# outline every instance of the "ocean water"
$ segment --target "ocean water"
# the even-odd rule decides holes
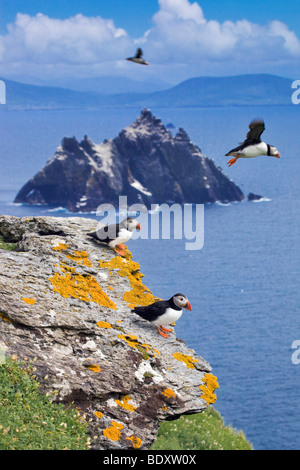
[[[292,342],[300,340],[299,249],[299,212],[300,192],[299,179],[300,159],[299,106],[267,107],[170,109],[156,108],[151,111],[166,124],[172,122],[175,127],[183,127],[205,155],[213,159],[241,188],[246,196],[250,191],[265,196],[261,202],[249,202],[206,205],[204,213],[204,247],[197,251],[186,250],[185,240],[152,240],[134,239],[127,244],[145,275],[145,283],[158,297],[167,298],[179,291],[187,295],[194,309],[190,312],[186,311],[176,325],[176,334],[210,363],[220,385],[215,406],[225,418],[225,423],[242,430],[256,449],[300,449],[300,366],[292,363]],[[113,137],[138,116],[141,108],[119,109],[105,109],[98,111],[9,111],[3,105],[0,109],[1,166],[0,179],[0,213],[20,216],[41,215],[64,216],[72,215],[60,208],[31,207],[11,204],[21,186],[41,168],[52,155],[64,136],[76,136],[80,141],[86,133],[96,142]],[[267,157],[239,161],[230,168],[226,168],[226,152],[244,140],[249,122],[253,117],[263,117],[266,124],[264,139],[278,148],[282,156],[280,160]],[[94,219],[96,214],[83,214]],[[158,217],[157,213],[148,217]]]

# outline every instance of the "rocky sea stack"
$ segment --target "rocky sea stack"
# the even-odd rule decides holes
[[[89,239],[86,234],[94,228],[97,221],[85,218],[53,218],[49,217],[21,218],[0,215],[0,234],[4,241],[15,245],[16,251],[0,250],[0,351],[1,355],[15,356],[21,361],[34,361],[35,374],[40,384],[41,392],[48,393],[58,402],[76,407],[87,421],[93,449],[148,449],[156,437],[160,422],[187,414],[201,412],[216,400],[215,389],[219,387],[209,364],[192,350],[172,332],[167,340],[161,337],[152,325],[131,311],[134,306],[151,304],[157,297],[144,284],[139,264],[133,260],[128,249],[124,258]]]
[[[80,143],[74,138],[65,137],[54,155],[42,170],[26,183],[16,196],[15,203],[40,204],[66,208],[73,212],[89,212],[97,210],[100,204],[107,203],[118,207],[119,196],[127,196],[128,206],[137,203],[143,203],[148,209],[152,204],[171,203],[203,203],[241,201],[244,197],[242,192],[223,172],[212,160],[204,156],[198,147],[192,143],[186,132],[181,127],[175,136],[148,110],[144,109],[136,120],[115,138],[98,144],[93,143],[86,135]]]

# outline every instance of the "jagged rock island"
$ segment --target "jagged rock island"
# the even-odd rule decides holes
[[[9,216],[0,216],[0,234],[5,242],[16,243],[16,251],[7,251],[0,249],[0,352],[10,356],[14,355],[20,360],[34,360],[35,372],[43,393],[49,393],[58,402],[78,408],[87,421],[93,449],[148,449],[156,437],[160,422],[184,414],[200,412],[216,400],[215,389],[219,387],[209,364],[177,338],[174,330],[167,340],[161,337],[152,325],[131,312],[132,306],[152,303],[157,298],[143,283],[139,265],[127,250],[125,259],[117,255],[112,251],[89,239],[85,234],[94,228],[98,221],[81,217],[65,218],[40,217],[32,218],[20,218]]]
[[[15,198],[15,203],[40,204],[63,207],[73,212],[94,212],[100,204],[107,203],[118,207],[120,195],[127,196],[128,206],[139,202],[149,208],[151,204],[172,203],[203,203],[241,201],[244,197],[242,192],[223,172],[212,160],[204,156],[198,147],[191,142],[186,132],[181,127],[175,136],[148,110],[144,109],[136,120],[128,127],[121,131],[117,137],[111,140],[106,140],[100,144],[93,143],[86,135],[80,143],[74,138],[65,137],[56,152],[43,169],[24,185]]]

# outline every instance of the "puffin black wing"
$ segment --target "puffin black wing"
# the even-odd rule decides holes
[[[165,313],[165,312],[170,306],[168,301],[158,301],[148,306],[135,307],[132,311],[144,319],[150,322],[155,320]]]
[[[117,238],[119,234],[120,228],[119,229],[119,224],[113,224],[102,227],[94,232],[88,233],[87,235],[93,238],[98,241],[108,244],[111,241]]]
[[[261,119],[254,119],[249,125],[249,129],[250,129],[247,134],[246,139],[249,140],[259,142],[261,141],[261,135],[264,131],[265,129],[265,125],[263,120]]]
[[[138,48],[136,52],[135,58],[141,58],[143,54],[143,52],[141,48]]]
[[[248,146],[257,144],[261,141],[260,137],[263,132],[265,129],[265,125],[263,120],[259,119],[254,119],[249,125],[249,130],[246,136],[246,140],[238,146],[237,147],[230,150],[225,156],[229,156],[233,153],[241,151]]]

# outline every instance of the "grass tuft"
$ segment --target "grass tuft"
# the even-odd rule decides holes
[[[0,249],[6,250],[9,251],[16,251],[17,247],[17,243],[6,243],[4,240],[4,238],[1,234],[0,237]]]
[[[150,450],[253,450],[252,445],[247,441],[243,432],[236,430],[230,426],[225,426],[223,418],[217,410],[210,406],[204,412],[192,415],[188,415],[182,416],[178,419],[173,421],[167,421],[162,423],[156,440]]]
[[[32,375],[30,366],[16,362],[7,357],[0,365],[0,450],[84,450],[89,448],[89,441],[86,422],[82,419],[77,411],[71,408],[65,408],[62,404],[52,403],[48,397],[40,393],[39,384]]]

